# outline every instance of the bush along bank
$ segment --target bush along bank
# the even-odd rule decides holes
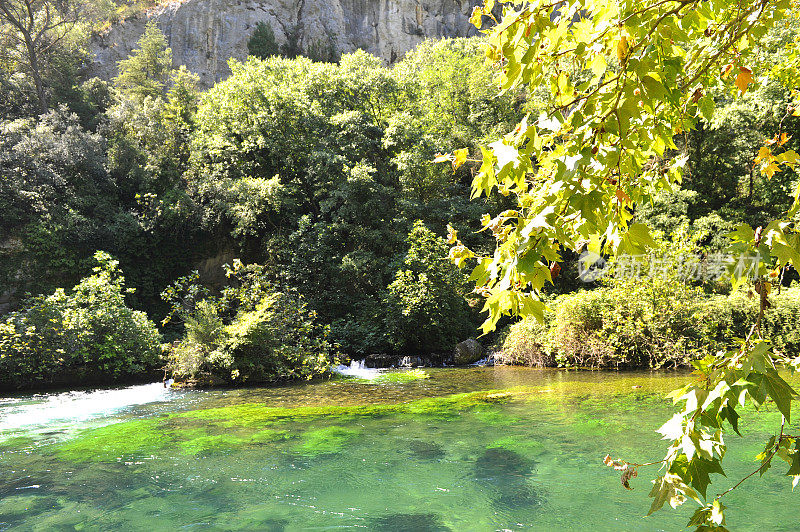
[[[181,279],[165,290],[162,295],[173,307],[171,318],[182,319],[186,332],[184,338],[174,343],[169,350],[167,371],[179,384],[195,386],[258,384],[292,380],[307,380],[327,374],[338,357],[335,345],[328,340],[329,327],[318,325],[315,311],[310,310],[303,297],[290,290],[281,291],[268,281],[261,265],[244,265],[237,259],[232,266],[224,266],[232,283],[217,296],[210,295],[197,281],[196,275]]]
[[[154,323],[149,320],[144,312],[131,310],[126,304],[124,296],[132,291],[125,288],[125,281],[116,261],[105,252],[97,252],[94,257],[98,264],[91,275],[83,279],[70,292],[60,289],[49,295],[30,298],[20,310],[4,316],[0,324],[0,391],[58,386],[108,384],[153,379],[158,373],[157,368],[162,365],[160,341],[161,337]]]
[[[494,356],[499,363],[544,366],[604,368],[654,368],[688,366],[691,361],[730,347],[737,338],[744,338],[758,316],[758,296],[744,291],[736,291],[729,294],[707,294],[698,288],[666,282],[658,279],[618,281],[592,290],[584,290],[559,296],[551,301],[543,323],[529,318],[509,326],[498,343],[500,351]],[[796,284],[770,295],[770,307],[765,312],[761,326],[763,336],[774,344],[776,350],[790,356],[800,355],[800,285]]]
[[[634,264],[612,264],[606,272],[618,272],[600,279],[599,286],[556,296],[550,300],[542,323],[530,317],[506,327],[495,342],[495,360],[499,363],[545,367],[578,367],[620,369],[677,367],[690,365],[692,361],[731,347],[740,338],[744,338],[758,318],[759,296],[752,291],[731,290],[724,276],[697,282],[697,271],[688,266],[709,252],[697,244],[706,236],[701,233],[690,235],[685,225],[676,230],[669,239],[657,232],[651,256]],[[772,292],[761,325],[761,335],[787,356],[797,356],[800,352],[800,283]]]

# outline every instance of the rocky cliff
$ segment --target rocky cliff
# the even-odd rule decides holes
[[[165,34],[172,49],[174,66],[183,65],[200,76],[205,87],[229,75],[228,58],[244,59],[247,55],[247,43],[259,21],[268,24],[273,30],[276,44],[302,50],[322,49],[331,50],[338,54],[363,49],[391,63],[425,39],[476,35],[477,31],[468,21],[470,10],[477,0],[188,0],[163,6],[147,14],[116,24],[93,41],[95,60],[92,73],[107,80],[116,75],[116,62],[128,56],[143,32],[148,20],[154,20]]]

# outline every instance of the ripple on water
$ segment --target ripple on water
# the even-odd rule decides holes
[[[407,532],[411,531],[424,532],[449,532],[451,529],[443,525],[439,516],[435,514],[427,513],[406,514],[398,513],[369,519],[370,529],[379,532]]]

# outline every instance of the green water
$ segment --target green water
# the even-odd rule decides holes
[[[384,378],[375,383],[346,379],[279,388],[174,392],[152,385],[113,390],[0,398],[0,530],[393,530],[404,531],[579,530],[681,530],[694,508],[691,502],[679,510],[663,510],[647,518],[649,473],[635,480],[633,492],[624,490],[614,472],[600,463],[606,453],[640,462],[662,458],[664,448],[654,431],[672,412],[662,395],[690,378],[683,374],[627,373],[582,373],[511,368],[430,369],[426,379]],[[800,530],[798,499],[782,466],[727,496],[729,529],[736,530]],[[729,436],[728,479],[720,478],[708,489],[711,496],[758,466],[752,460],[778,420],[774,409],[744,417],[744,437]]]

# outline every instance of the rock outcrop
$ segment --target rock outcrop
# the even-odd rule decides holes
[[[164,5],[150,12],[114,25],[105,33],[94,38],[92,46],[95,57],[91,73],[107,80],[116,75],[116,63],[131,53],[149,20],[153,20],[165,34],[173,53],[174,66],[184,65],[190,70],[200,75],[202,85],[209,86],[230,74],[227,62],[229,58],[244,59],[248,56],[247,43],[258,23],[263,22],[272,28],[277,44],[307,51],[319,46],[339,54],[362,49],[392,63],[427,38],[470,36],[477,34],[477,30],[467,21],[475,0],[187,0]]]
[[[485,354],[485,349],[479,342],[474,339],[468,339],[456,345],[454,352],[453,359],[455,365],[466,365],[474,363],[481,359]]]

